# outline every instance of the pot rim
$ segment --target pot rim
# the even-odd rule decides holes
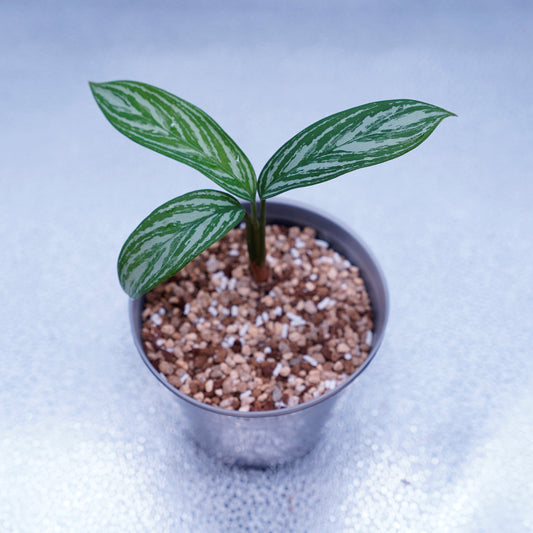
[[[308,409],[337,395],[355,380],[367,367],[374,358],[382,343],[389,315],[389,294],[385,278],[382,270],[375,258],[367,246],[356,233],[339,220],[323,211],[296,201],[278,200],[268,202],[267,207],[271,206],[296,208],[328,221],[351,236],[357,242],[372,264],[376,272],[383,291],[383,309],[379,308],[382,319],[382,328],[378,335],[372,330],[373,336],[371,349],[367,358],[355,372],[333,389],[309,401],[294,406],[265,411],[250,411],[246,412],[229,410],[201,402],[187,395],[169,383],[163,375],[157,371],[146,354],[142,345],[142,341],[137,337],[135,326],[139,314],[138,309],[142,310],[144,302],[144,295],[136,299],[129,299],[129,313],[130,323],[135,345],[140,354],[143,361],[151,372],[168,390],[181,399],[198,408],[204,409],[215,414],[230,416],[244,419],[267,418],[287,415]],[[321,228],[314,228],[319,234]],[[376,304],[371,300],[372,308]]]

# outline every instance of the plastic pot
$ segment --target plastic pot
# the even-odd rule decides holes
[[[370,298],[374,316],[373,343],[368,358],[349,378],[332,390],[311,401],[289,408],[258,412],[245,412],[231,411],[202,403],[186,395],[171,385],[153,366],[143,349],[141,335],[141,315],[144,304],[144,297],[130,301],[130,318],[135,344],[143,360],[156,379],[171,392],[180,407],[184,426],[197,444],[211,455],[229,464],[256,467],[269,467],[289,462],[308,453],[316,444],[321,436],[322,430],[336,401],[344,390],[353,384],[375,356],[383,338],[389,309],[387,289],[383,275],[377,263],[360,239],[344,226],[330,217],[303,206],[280,202],[269,202],[267,206],[267,222],[288,226],[312,226],[317,232],[318,238],[327,241],[333,249],[345,256],[353,264],[358,266]]]

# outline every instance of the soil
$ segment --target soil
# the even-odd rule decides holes
[[[313,228],[285,227],[270,224],[266,232],[267,260],[271,273],[269,282],[259,285],[250,277],[245,235],[242,227],[233,230],[177,274],[148,293],[143,314],[142,338],[146,353],[154,366],[176,388],[199,401],[226,409],[244,411],[261,411],[295,406],[313,399],[334,388],[356,370],[368,356],[372,342],[373,318],[368,295],[357,268],[318,238]]]

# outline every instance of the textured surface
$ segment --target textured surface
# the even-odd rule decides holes
[[[7,532],[60,531],[306,532],[401,531],[430,532],[527,531],[533,529],[531,471],[533,268],[531,51],[533,11],[529,2],[447,2],[431,8],[427,2],[327,2],[235,2],[8,2],[0,4],[0,243],[3,251],[0,266],[0,357],[0,530]],[[204,108],[227,130],[259,169],[279,146],[300,129],[328,114],[373,100],[402,97],[428,101],[457,113],[459,118],[446,120],[422,147],[398,160],[286,195],[335,214],[360,234],[377,256],[388,280],[392,303],[388,332],[380,353],[337,408],[326,437],[312,454],[287,468],[269,472],[226,469],[206,457],[183,438],[169,393],[155,383],[135,352],[127,319],[127,301],[116,280],[115,261],[124,239],[142,218],[163,201],[210,182],[191,170],[122,138],[104,119],[91,97],[87,80],[138,79],[163,87]]]

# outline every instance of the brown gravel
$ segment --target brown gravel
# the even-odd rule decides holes
[[[146,353],[156,369],[167,377],[169,383],[197,400],[231,410],[248,411],[270,410],[298,405],[331,390],[356,370],[367,359],[372,341],[373,318],[367,293],[357,269],[324,242],[316,239],[314,229],[271,225],[266,230],[267,261],[271,269],[271,281],[260,286],[250,278],[245,237],[242,228],[233,230],[172,278],[147,294],[143,318],[142,336]]]

